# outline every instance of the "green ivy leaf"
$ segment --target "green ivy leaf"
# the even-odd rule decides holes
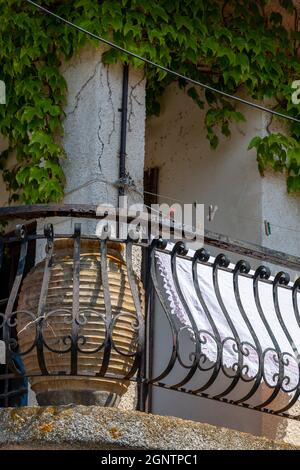
[[[200,98],[198,93],[195,87],[190,87],[187,92],[188,96],[190,96],[193,100],[199,107],[200,109],[204,109],[204,103]]]
[[[257,149],[262,140],[262,138],[258,136],[254,136],[256,137],[252,138],[248,146],[248,150],[250,150],[254,148],[256,148]]]

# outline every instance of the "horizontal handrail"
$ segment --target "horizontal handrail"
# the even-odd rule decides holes
[[[7,220],[14,220],[18,219],[29,220],[43,218],[60,217],[83,218],[99,220],[105,219],[109,220],[110,214],[106,212],[112,208],[104,205],[72,204],[52,204],[48,205],[37,205],[19,206],[0,208],[0,221]],[[229,251],[236,254],[278,265],[284,266],[290,269],[300,270],[300,257],[241,240],[234,239],[227,235],[215,233],[215,232],[204,230],[204,244]],[[156,223],[162,231],[165,228],[170,228],[170,224],[161,220]],[[116,207],[115,212],[117,221],[125,220],[123,215]],[[145,223],[151,224],[151,216],[148,214],[144,214],[144,219]],[[129,216],[125,219],[129,223],[135,220],[136,215]],[[171,234],[175,226],[171,220]],[[185,229],[185,234],[190,235],[193,233]]]

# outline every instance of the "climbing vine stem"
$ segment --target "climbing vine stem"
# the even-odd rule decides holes
[[[299,106],[292,103],[292,82],[300,78],[298,15],[292,0],[281,0],[275,9],[274,2],[263,0],[211,0],[159,0],[75,0],[71,2],[60,0],[43,0],[42,4],[61,16],[94,33],[109,38],[119,45],[192,78],[200,80],[232,94],[244,89],[248,96],[256,100],[269,99],[275,110],[295,117],[299,116]],[[89,41],[99,48],[99,44],[76,30],[35,9],[23,0],[0,0],[0,79],[6,83],[7,104],[0,107],[0,134],[6,138],[8,148],[0,154],[0,167],[12,201],[17,200],[26,203],[44,203],[62,199],[65,179],[61,164],[66,155],[62,145],[64,109],[66,103],[67,85],[61,71],[62,64],[72,58]],[[258,164],[261,175],[268,168],[287,174],[288,192],[300,191],[300,124],[282,122],[283,131],[252,139],[248,147],[256,149]],[[181,80],[176,81],[205,113],[205,128],[212,148],[217,148],[221,137],[229,138],[231,123],[244,121],[245,117],[232,102],[209,91],[204,92]],[[160,99],[168,85],[176,79],[152,67],[146,67],[147,87],[147,115],[158,115],[160,111]],[[144,67],[140,61],[123,55],[116,50],[108,49],[102,56],[105,64],[129,60],[134,67]]]

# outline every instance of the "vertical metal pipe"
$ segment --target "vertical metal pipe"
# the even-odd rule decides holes
[[[79,329],[80,303],[80,255],[81,233],[81,223],[75,223],[74,232],[73,262],[73,282],[72,305],[72,312],[71,335],[71,365],[70,369],[71,371],[71,375],[77,375],[78,367],[78,351]]]
[[[126,176],[126,151],[127,129],[127,119],[128,97],[129,70],[129,66],[126,62],[123,67],[123,74],[122,97],[121,120],[120,152],[119,171],[119,177],[121,185],[119,187],[119,196],[123,196],[125,192],[125,188],[122,184],[123,180]]]
[[[108,272],[107,245],[107,239],[100,240],[100,257],[101,277],[103,288],[103,293],[105,308],[105,341],[103,351],[103,355],[101,368],[99,374],[100,376],[104,376],[107,372],[109,365],[111,353],[112,345],[113,326],[112,317],[112,307],[111,302],[109,281]]]

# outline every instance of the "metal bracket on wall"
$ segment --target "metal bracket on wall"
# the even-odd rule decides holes
[[[271,226],[269,221],[266,220],[264,221],[265,233],[267,237],[271,235]]]

